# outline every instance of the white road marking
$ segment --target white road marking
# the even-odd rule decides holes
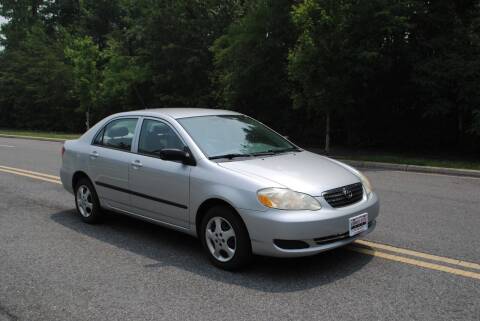
[[[15,146],[9,145],[4,145],[0,144],[0,147],[13,148],[15,148]]]

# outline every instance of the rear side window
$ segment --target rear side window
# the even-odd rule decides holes
[[[106,125],[99,133],[95,139],[93,144],[128,151],[130,151],[133,140],[138,119],[134,118],[124,118],[115,120]]]

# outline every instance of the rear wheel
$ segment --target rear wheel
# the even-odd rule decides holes
[[[205,250],[209,258],[214,265],[225,270],[234,270],[242,267],[249,263],[252,257],[251,247],[251,243],[248,232],[239,216],[230,208],[226,206],[216,206],[209,209],[202,221],[201,228],[201,239]]]
[[[75,199],[77,211],[81,218],[84,222],[93,224],[98,222],[102,219],[102,214],[100,206],[97,195],[95,189],[90,181],[86,178],[81,178],[78,182],[75,187]]]

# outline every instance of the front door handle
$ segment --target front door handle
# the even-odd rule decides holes
[[[143,166],[144,165],[140,162],[142,161],[137,160],[133,160],[135,161],[132,161],[132,166],[135,168],[139,168]]]
[[[97,151],[92,151],[90,154],[90,158],[93,159],[94,159],[98,158],[99,154]]]

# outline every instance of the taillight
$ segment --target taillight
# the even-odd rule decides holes
[[[62,159],[63,157],[63,156],[65,152],[65,148],[66,147],[62,146],[61,153]]]

